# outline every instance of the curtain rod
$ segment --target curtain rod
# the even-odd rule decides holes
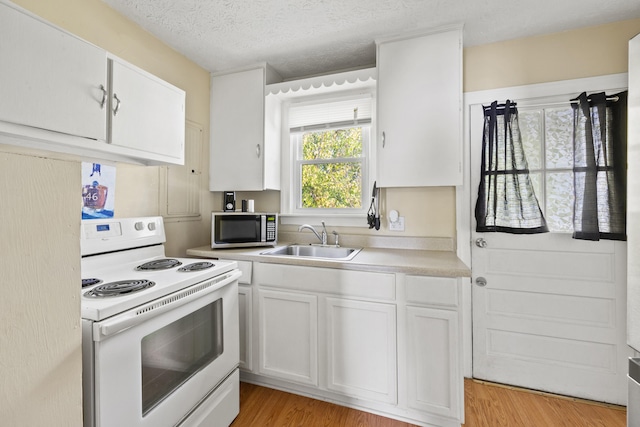
[[[576,100],[569,100],[571,101],[553,102],[547,103],[533,104],[521,106],[521,108],[532,108],[537,107],[554,106],[559,105],[576,104],[579,102]],[[608,101],[615,102],[619,101],[619,96],[609,96],[605,98]],[[499,105],[496,109],[503,109],[506,107],[503,105]],[[517,102],[512,102],[511,105],[513,106],[517,106]],[[483,106],[484,109],[488,109],[492,107],[489,106]],[[591,100],[588,96],[587,100]]]

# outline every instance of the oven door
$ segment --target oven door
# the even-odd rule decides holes
[[[239,332],[237,279],[241,276],[238,270],[233,271],[195,285],[113,317],[93,324],[95,393],[94,397],[95,425],[99,427],[124,426],[174,426],[191,411],[236,368],[239,362]]]

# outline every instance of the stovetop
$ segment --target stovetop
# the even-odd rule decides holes
[[[180,290],[223,274],[237,268],[237,262],[206,259],[166,257],[163,243],[165,238],[162,217],[116,219],[83,223],[81,270],[82,283],[77,283],[81,296],[81,314],[83,319],[99,321]],[[125,290],[124,295],[116,292]]]
[[[81,262],[82,282],[97,278],[98,283],[83,288],[78,283],[81,294],[81,313],[83,319],[98,321],[185,288],[220,275],[237,268],[237,263],[232,261],[206,260],[202,259],[165,257],[163,246],[157,246],[83,258]],[[99,288],[117,288],[125,286],[120,282],[137,282],[143,289],[121,295],[107,296],[99,296],[91,295]],[[160,270],[143,270],[136,268],[145,263],[164,263],[167,258],[178,262],[172,267]],[[213,265],[206,269],[191,271],[184,271],[183,267],[207,263]],[[154,283],[150,286],[144,286],[148,282]]]

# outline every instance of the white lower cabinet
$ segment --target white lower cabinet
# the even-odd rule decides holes
[[[337,298],[326,298],[326,318],[327,388],[351,396],[389,403],[397,403],[396,380],[396,311],[395,304],[387,304],[367,302]]]
[[[459,400],[459,395],[462,391],[460,385],[460,371],[457,365],[459,361],[458,351],[459,341],[457,312],[453,311],[412,306],[407,308],[407,331],[408,335],[407,368],[408,404],[411,408],[444,416],[456,418],[460,415]]]
[[[460,307],[461,281],[457,279],[274,264],[255,262],[252,281],[254,320],[245,322],[258,332],[253,339],[253,371],[246,363],[241,376],[247,381],[306,395],[424,426],[459,427],[464,419]]]
[[[303,384],[318,385],[317,353],[317,297],[313,295],[259,289],[260,330],[259,335],[260,365],[259,373]]]

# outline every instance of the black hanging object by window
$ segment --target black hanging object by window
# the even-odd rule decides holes
[[[379,204],[379,190],[376,185],[376,182],[374,182],[372,193],[372,198],[370,207],[368,211],[367,218],[370,230],[374,228],[379,231],[380,227]]]

